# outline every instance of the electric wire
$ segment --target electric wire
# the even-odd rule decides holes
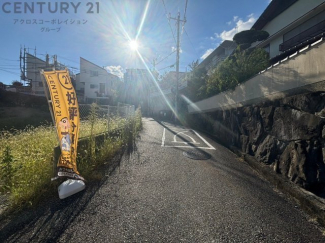
[[[157,65],[168,58],[170,56],[177,51],[175,50],[172,52],[167,56],[162,59],[158,62],[155,64]]]
[[[170,24],[170,18],[168,17],[167,10],[164,0],[162,0],[162,2],[164,6],[166,17],[167,17],[169,26],[172,33],[175,44],[177,44],[176,39],[174,33]]]

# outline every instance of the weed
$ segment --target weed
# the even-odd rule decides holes
[[[53,174],[53,151],[54,147],[58,146],[58,142],[55,127],[47,125],[36,127],[28,126],[24,130],[6,131],[0,132],[0,148],[6,148],[0,151],[0,168],[1,172],[0,179],[0,185],[6,185],[6,189],[0,193],[10,192],[10,204],[14,207],[29,204],[35,205],[41,197],[53,194],[55,187],[50,179]],[[83,151],[79,152],[77,159],[78,169],[83,176],[88,179],[94,178],[98,178],[98,173],[96,174],[95,169],[99,166],[107,163],[122,146],[128,143],[127,141],[134,138],[141,126],[141,111],[137,110],[134,118],[127,119],[119,117],[111,118],[108,125],[107,119],[98,118],[95,113],[88,121],[82,121],[80,124],[80,133],[79,138],[90,137],[94,140],[95,135],[109,131],[120,130],[124,130],[124,134],[119,134],[112,136],[106,136],[103,143],[100,145],[94,143]]]
[[[12,184],[13,168],[12,169],[13,156],[11,155],[11,151],[9,146],[6,146],[4,151],[2,160],[0,162],[0,181],[2,181],[3,185],[1,185],[0,190],[0,191],[5,192],[10,191],[11,189]]]

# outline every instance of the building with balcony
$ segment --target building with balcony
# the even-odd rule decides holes
[[[315,0],[311,1],[307,0],[272,0],[268,6],[252,27],[252,29],[267,31],[270,36],[264,41],[252,44],[254,46],[263,48],[268,51],[272,62],[276,62],[309,44],[324,36],[325,30],[325,2],[322,0]]]
[[[209,75],[215,67],[233,53],[237,46],[235,42],[228,40],[226,40],[220,44],[216,49],[199,64],[199,67],[204,67]]]

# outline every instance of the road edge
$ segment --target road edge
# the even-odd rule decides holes
[[[295,201],[301,208],[305,212],[313,219],[323,228],[325,228],[325,199],[321,198],[310,192],[302,188],[285,178],[278,174],[274,172],[266,165],[260,162],[254,157],[245,153],[244,153],[234,146],[230,146],[226,144],[219,140],[216,136],[209,134],[205,131],[200,129],[197,129],[213,140],[226,147],[234,153],[240,158],[242,158],[245,162],[265,179],[269,182],[277,189],[284,194]]]

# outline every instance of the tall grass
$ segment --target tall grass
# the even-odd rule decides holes
[[[1,132],[0,137],[0,175],[0,193],[8,193],[10,196],[10,202],[12,206],[19,206],[27,204],[36,204],[41,196],[48,195],[53,188],[50,178],[53,176],[53,148],[58,145],[56,131],[54,126],[41,126],[39,127],[28,127],[23,130],[18,130],[14,132]],[[117,137],[106,137],[104,142],[101,146],[94,144],[91,152],[87,151],[78,155],[77,161],[79,170],[84,177],[90,176],[97,167],[110,159],[115,153],[119,149],[126,144],[128,138],[122,134]],[[124,129],[132,124],[133,127],[131,133],[135,136],[137,132],[133,129],[140,129],[141,125],[141,111],[137,110],[136,115],[128,119],[118,117],[110,120],[97,118],[93,120],[83,121],[80,125],[80,133],[79,138],[88,137],[92,137],[97,134],[107,132],[119,128]],[[90,163],[89,161],[90,156],[92,158]]]

